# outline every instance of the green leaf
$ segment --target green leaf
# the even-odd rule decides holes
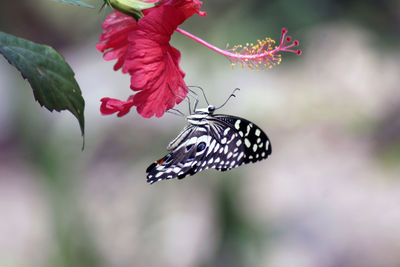
[[[74,5],[86,7],[91,8],[92,8],[94,7],[90,5],[78,0],[52,0],[58,2],[62,2]]]
[[[48,46],[38,44],[0,31],[0,52],[8,61],[8,62],[19,70],[24,78],[28,80],[33,90],[34,96],[41,106],[45,106],[48,110],[53,111],[69,110],[78,120],[83,137],[84,135],[84,109],[85,103],[81,93],[80,87],[74,77],[74,73],[61,55],[52,48]]]

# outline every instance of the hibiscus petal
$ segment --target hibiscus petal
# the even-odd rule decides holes
[[[106,97],[101,99],[102,104],[101,105],[100,110],[103,115],[109,115],[118,112],[117,116],[120,117],[126,115],[130,110],[133,105],[133,96],[130,96],[127,101],[122,101],[117,99],[111,98]]]
[[[125,61],[126,55],[128,48],[129,44],[128,39],[129,34],[137,28],[136,21],[131,17],[117,11],[115,11],[109,15],[103,23],[103,32],[100,37],[100,42],[102,43],[96,45],[97,50],[104,52],[103,59],[107,61],[118,59],[117,63],[114,66],[114,70],[120,69]]]
[[[170,0],[164,2],[164,5],[171,5],[178,8],[183,12],[184,12],[186,18],[188,18],[192,16],[192,15],[196,13],[203,17],[207,15],[207,13],[200,10],[202,3],[201,1],[197,0]]]
[[[129,40],[133,44],[129,47],[123,70],[131,74],[131,88],[136,91],[142,91],[134,96],[134,105],[137,106],[137,110],[143,117],[150,117],[154,115],[161,118],[165,111],[173,107],[177,103],[181,102],[186,96],[188,91],[185,83],[183,79],[185,75],[179,66],[180,56],[180,52],[169,45],[170,37],[178,25],[179,25],[186,19],[185,14],[175,7],[169,6],[164,6],[158,8],[144,17],[139,21],[137,30],[129,36]]]

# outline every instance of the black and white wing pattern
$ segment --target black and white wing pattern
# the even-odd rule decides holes
[[[239,135],[240,139],[234,141],[237,143],[231,144],[229,148],[233,148],[233,151],[235,151],[234,144],[238,147],[243,147],[244,151],[243,163],[246,164],[252,162],[256,162],[267,158],[272,152],[272,148],[268,137],[263,130],[253,123],[245,119],[238,117],[230,115],[213,115],[215,119],[228,125],[234,130],[235,134]],[[238,166],[234,165],[233,168]]]
[[[188,175],[192,175],[204,169],[213,168],[220,171],[225,171],[250,162],[256,162],[266,158],[271,154],[272,150],[270,142],[266,134],[257,126],[253,123],[245,119],[229,115],[212,115],[212,114],[202,119],[202,123],[196,124],[190,124],[184,128],[182,132],[169,144],[167,148],[170,152],[165,156],[152,164],[147,169],[147,182],[152,183],[160,180],[176,178],[181,179]]]

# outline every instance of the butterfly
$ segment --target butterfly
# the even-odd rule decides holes
[[[146,170],[147,176],[147,182],[151,184],[161,180],[176,178],[182,179],[188,175],[193,175],[200,171],[211,168],[221,171],[226,171],[239,166],[243,164],[252,163],[265,159],[271,154],[272,150],[271,144],[269,139],[262,129],[253,123],[245,119],[231,115],[217,114],[213,114],[216,109],[212,104],[206,108],[200,109],[195,109],[194,113],[186,117],[188,124],[167,146],[168,154],[150,165]]]

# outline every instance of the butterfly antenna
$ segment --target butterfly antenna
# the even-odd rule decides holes
[[[231,94],[222,105],[214,109],[216,110],[221,108],[225,106],[231,97],[236,97],[235,93],[236,91],[240,91],[240,88],[235,88]]]
[[[189,86],[187,87],[192,87],[200,89],[207,104],[208,105],[210,105],[204,91],[202,87],[198,86]]]

